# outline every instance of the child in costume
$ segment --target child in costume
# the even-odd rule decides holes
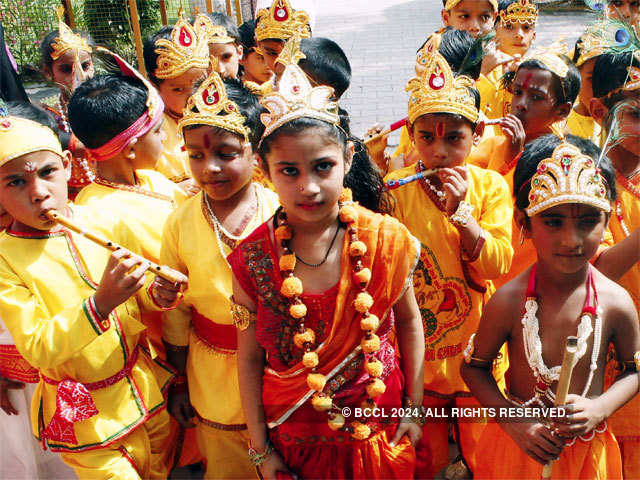
[[[240,36],[237,25],[230,17],[223,13],[215,12],[207,14],[199,14],[195,17],[194,24],[194,28],[199,32],[204,31],[208,39],[209,51],[211,57],[215,57],[216,61],[212,64],[217,66],[217,72],[224,78],[239,78],[239,72],[240,62],[243,57],[243,47],[240,41]]]
[[[607,151],[615,169],[618,195],[610,220],[609,227],[616,246],[629,245],[621,257],[635,265],[627,271],[627,265],[611,259],[607,250],[602,253],[596,264],[600,268],[614,271],[607,274],[627,290],[634,302],[636,309],[640,313],[640,196],[640,165],[638,131],[639,127],[638,116],[638,90],[640,86],[640,51],[618,54],[606,53],[598,57],[594,68],[593,85],[594,98],[591,102],[592,117],[609,133]],[[621,447],[625,479],[640,476],[640,447],[636,428],[640,422],[640,400],[636,397],[612,416],[610,424]],[[623,359],[618,351],[618,360]]]
[[[605,0],[606,7],[605,12],[606,16],[612,19],[617,19],[625,22],[633,26],[637,32],[640,27],[640,4],[635,0]]]
[[[424,178],[391,191],[396,203],[394,215],[418,238],[422,245],[420,261],[414,273],[414,287],[424,326],[426,348],[423,404],[427,407],[473,406],[474,401],[458,373],[462,359],[463,343],[477,327],[483,306],[493,290],[491,281],[508,271],[513,253],[510,240],[512,209],[508,186],[498,173],[465,164],[474,140],[481,135],[479,95],[471,78],[464,76],[456,76],[443,56],[435,50],[427,59],[422,75],[411,80],[406,88],[410,93],[408,131],[421,157],[416,164],[396,171],[385,178],[387,183],[421,172],[436,170]],[[420,463],[415,475],[420,478],[431,478],[448,463],[448,422],[428,424],[423,430],[423,443],[417,451],[431,461]],[[457,425],[457,440],[465,463],[473,472],[475,445],[483,425],[479,423],[461,423]]]
[[[0,122],[0,174],[5,181],[0,186],[0,202],[14,220],[0,238],[0,314],[14,341],[18,352],[40,372],[40,383],[33,398],[31,414],[33,433],[51,450],[61,452],[62,458],[82,478],[166,478],[167,472],[160,458],[164,449],[169,418],[165,410],[162,392],[171,377],[170,371],[159,383],[153,372],[153,361],[137,347],[144,327],[139,318],[140,307],[133,296],[143,286],[148,263],[122,248],[111,254],[104,248],[56,224],[43,214],[52,209],[62,213],[87,230],[97,232],[125,246],[136,244],[126,223],[107,217],[98,218],[95,211],[67,203],[67,184],[70,162],[51,130],[32,121],[6,116]],[[160,289],[171,304],[178,292],[162,284]],[[148,306],[152,305],[146,296],[138,293],[137,300]]]
[[[423,335],[410,277],[420,254],[417,242],[397,220],[371,212],[351,202],[349,191],[343,192],[343,180],[352,158],[352,148],[338,125],[337,105],[329,99],[334,94],[326,85],[313,88],[303,71],[295,63],[286,67],[280,83],[280,91],[261,99],[268,112],[261,116],[266,127],[260,146],[260,158],[278,192],[282,208],[241,243],[228,258],[234,274],[232,310],[238,329],[238,367],[241,397],[251,441],[249,456],[265,479],[277,479],[290,472],[305,478],[410,478],[416,461],[412,444],[418,441],[421,431],[415,422],[421,418]],[[387,423],[371,417],[373,406],[398,407],[403,404],[409,408],[409,417]],[[400,360],[389,336],[395,325]],[[340,407],[353,407],[353,417]]]
[[[497,291],[485,307],[478,331],[469,340],[461,373],[471,390],[484,406],[496,409],[515,408],[513,416],[497,413],[497,423],[488,424],[480,442],[493,447],[485,450],[474,477],[480,479],[510,478],[539,479],[544,464],[554,459],[552,478],[622,478],[620,450],[606,419],[639,392],[640,338],[637,314],[628,293],[589,264],[589,260],[595,255],[605,231],[615,193],[611,166],[605,157],[599,164],[580,150],[587,141],[574,136],[570,144],[550,134],[534,141],[519,161],[514,178],[517,212],[536,248],[538,262]],[[548,407],[554,404],[556,384],[560,376],[565,340],[577,335],[577,353],[563,415],[552,418],[535,417],[523,423],[521,407]],[[491,364],[505,341],[509,347],[509,387],[503,396],[490,373]],[[611,341],[627,367],[610,389],[603,393],[607,347]]]
[[[63,21],[64,7],[59,7],[57,11],[59,20],[57,29],[47,34],[40,45],[43,67],[43,72],[46,78],[55,83],[60,88],[60,93],[50,101],[45,99],[43,107],[55,117],[60,130],[70,135],[68,149],[72,154],[72,171],[68,182],[72,199],[79,190],[93,181],[95,174],[95,163],[87,158],[84,146],[71,131],[68,119],[68,102],[75,88],[81,83],[94,76],[93,51],[94,46],[92,39],[85,34],[75,33]]]
[[[257,49],[257,45],[255,37],[255,32],[256,20],[249,20],[239,27],[240,42],[243,49],[243,54],[239,64],[242,66],[242,80],[245,82],[252,82],[258,85],[265,83],[272,77],[272,73],[267,64],[263,55]]]
[[[237,335],[230,308],[232,275],[226,257],[239,242],[272,215],[278,205],[277,195],[251,180],[255,161],[252,147],[260,140],[259,119],[261,108],[257,98],[243,87],[238,80],[222,80],[217,72],[213,72],[189,100],[179,126],[189,153],[192,173],[201,191],[170,216],[165,226],[160,258],[163,263],[188,274],[190,279],[184,300],[178,309],[165,313],[163,321],[163,338],[168,347],[168,359],[181,375],[183,383],[170,391],[169,408],[173,416],[184,425],[196,425],[198,444],[206,459],[207,471],[204,478],[256,478],[255,469],[246,454],[248,435],[240,398],[236,365]]]
[[[163,27],[146,41],[144,47],[144,59],[149,78],[158,91],[164,103],[164,116],[162,127],[165,136],[163,155],[157,159],[155,169],[174,182],[180,184],[184,190],[191,194],[197,193],[189,171],[189,160],[182,140],[179,135],[177,126],[188,99],[192,94],[196,85],[205,79],[210,66],[209,47],[209,36],[204,29],[197,29],[181,16],[173,27]]]
[[[443,0],[444,7],[441,13],[444,26],[450,26],[459,30],[463,30],[467,31],[475,38],[483,36],[489,33],[493,30],[498,13],[498,0]]]
[[[510,113],[512,95],[502,83],[502,79],[508,67],[505,63],[505,59],[515,60],[524,57],[535,39],[536,35],[536,24],[538,16],[538,9],[536,5],[528,0],[502,0],[499,6],[499,13],[495,28],[496,32],[495,43],[496,52],[489,54],[487,60],[483,62],[483,72],[477,82],[477,87],[481,96],[482,112],[490,119],[502,118]]]

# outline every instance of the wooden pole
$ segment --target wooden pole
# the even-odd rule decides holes
[[[76,28],[75,22],[72,5],[71,0],[64,0],[63,2],[65,5],[65,19],[70,28],[73,30]]]
[[[231,0],[226,0],[226,5],[227,15],[231,17],[233,13],[231,4]]]
[[[159,0],[159,5],[161,17],[162,24],[166,26],[167,24],[168,26],[168,21],[166,9],[165,0]]]
[[[241,1],[239,0],[235,0],[236,11],[237,25],[240,26],[243,22],[242,12],[241,5]]]
[[[206,5],[207,13],[213,13],[213,0],[206,0]]]
[[[145,66],[144,62],[143,51],[143,47],[139,19],[136,0],[129,0],[129,5],[133,31],[137,55],[138,63],[138,69],[143,76],[147,75]]]

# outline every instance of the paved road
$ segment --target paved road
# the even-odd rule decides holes
[[[404,91],[405,84],[413,73],[413,63],[416,51],[429,34],[441,26],[440,12],[442,5],[440,0],[317,0],[318,15],[314,35],[328,37],[336,41],[345,51],[351,63],[353,74],[351,86],[343,98],[343,106],[351,113],[353,133],[361,134],[376,121],[387,125],[406,116],[408,96]],[[573,45],[590,17],[584,13],[566,13],[550,14],[542,13],[538,22],[537,44],[546,45],[564,35],[569,45]]]

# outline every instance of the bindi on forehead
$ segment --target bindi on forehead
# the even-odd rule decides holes
[[[36,171],[38,169],[37,168],[36,164],[30,161],[26,161],[28,162],[25,162],[24,167],[25,172],[32,173]]]
[[[212,140],[209,133],[208,133],[204,135],[204,139],[203,140],[205,148],[209,149],[210,148],[212,144]]]
[[[445,123],[441,121],[440,121],[436,123],[436,137],[444,137],[446,129],[445,127]]]

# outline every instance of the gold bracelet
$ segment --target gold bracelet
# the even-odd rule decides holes
[[[233,301],[233,297],[230,300],[230,309],[233,322],[237,329],[244,331],[249,327],[251,323],[255,323],[258,315],[254,312],[250,312],[246,306],[238,304]]]
[[[457,211],[448,218],[454,225],[463,227],[467,226],[475,207],[471,204],[464,201],[461,201],[458,206]]]

